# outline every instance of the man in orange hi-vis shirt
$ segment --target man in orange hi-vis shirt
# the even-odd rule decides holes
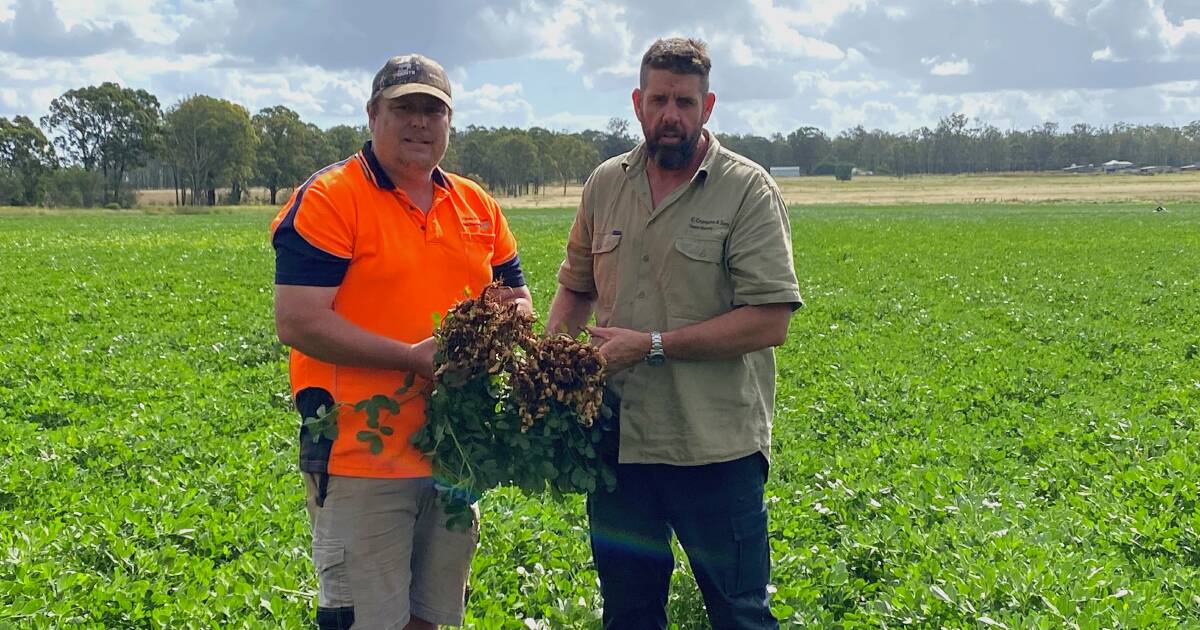
[[[462,625],[469,564],[478,540],[478,522],[467,532],[450,531],[436,497],[430,463],[409,442],[424,420],[424,397],[405,396],[397,414],[381,411],[379,441],[358,439],[367,426],[365,414],[353,411],[352,404],[378,394],[392,395],[416,377],[410,391],[419,391],[433,374],[434,317],[498,278],[507,288],[507,297],[532,310],[513,236],[497,203],[475,183],[438,168],[448,144],[452,111],[451,86],[441,65],[419,54],[391,58],[375,76],[367,110],[372,139],[355,155],[319,171],[297,189],[272,223],[271,238],[276,251],[275,300],[276,324],[279,340],[291,347],[290,376],[295,403],[302,419],[339,404],[337,438],[330,440],[301,425],[299,466],[305,478],[313,537],[312,558],[319,584],[317,621],[320,628],[435,628],[438,624]]]

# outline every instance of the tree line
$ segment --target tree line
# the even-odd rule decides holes
[[[801,173],[831,175],[838,164],[848,164],[880,174],[904,175],[1056,170],[1072,165],[1100,164],[1116,158],[1142,165],[1181,166],[1200,162],[1200,120],[1180,127],[1118,123],[1104,128],[1080,122],[1066,131],[1053,121],[1028,129],[1001,130],[992,125],[972,120],[959,112],[943,117],[934,128],[923,127],[903,134],[856,126],[831,138],[816,127],[802,127],[785,136],[718,135],[724,145],[765,166],[799,166]]]
[[[366,127],[341,125],[322,130],[283,105],[265,108],[252,115],[240,104],[204,95],[189,96],[164,111],[154,94],[109,83],[69,90],[51,102],[48,113],[37,122],[25,116],[0,117],[0,204],[18,205],[131,207],[138,188],[174,189],[176,205],[238,204],[247,201],[250,186],[266,190],[265,203],[280,204],[279,192],[293,188],[318,169],[354,154],[370,136]],[[954,112],[935,125],[900,134],[857,126],[831,137],[817,127],[802,127],[784,135],[717,134],[723,144],[764,166],[794,166],[804,174],[831,175],[851,165],[881,174],[954,173],[1055,170],[1071,164],[1097,164],[1112,159],[1176,166],[1200,161],[1200,120],[1181,127],[1118,124],[1098,128],[1082,122],[1065,131],[1053,122],[1025,130],[997,128]],[[443,167],[479,181],[497,194],[523,194],[583,181],[598,162],[633,148],[637,141],[626,119],[612,118],[605,129],[569,133],[542,129],[469,127],[454,130]]]

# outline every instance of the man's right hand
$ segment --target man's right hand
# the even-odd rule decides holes
[[[432,380],[433,376],[434,368],[433,358],[436,351],[436,341],[432,336],[420,342],[412,345],[410,350],[410,354],[412,365],[412,370],[418,375],[428,380]]]
[[[577,292],[560,285],[551,306],[544,333],[548,335],[565,334],[572,337],[577,336],[584,328],[592,314],[596,296],[593,294]]]

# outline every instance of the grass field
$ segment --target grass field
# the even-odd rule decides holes
[[[788,344],[781,349],[773,466],[769,486],[775,611],[786,627],[1054,628],[1177,627],[1200,626],[1200,338],[1200,202],[1171,202],[1168,213],[1151,213],[1145,203],[1067,203],[795,206],[792,212],[796,267],[808,306],[793,317]],[[308,558],[309,535],[295,463],[297,420],[289,407],[284,350],[273,338],[271,305],[272,255],[266,243],[267,210],[196,216],[101,213],[0,216],[0,331],[0,627],[160,628],[303,627],[311,620],[315,584]],[[505,490],[485,496],[482,542],[474,567],[468,626],[476,628],[593,628],[600,604],[579,499],[563,505]],[[569,208],[510,211],[538,308],[546,311],[571,214]],[[682,628],[705,628],[698,591],[681,572],[669,601],[672,618]],[[1196,194],[1186,181],[1177,198]]]

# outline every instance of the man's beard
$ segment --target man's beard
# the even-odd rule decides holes
[[[689,164],[695,153],[700,135],[701,130],[698,126],[694,133],[684,137],[678,144],[668,145],[661,144],[659,139],[667,132],[678,134],[682,132],[682,128],[672,125],[658,128],[655,133],[647,137],[647,151],[660,168],[667,170],[681,170]]]

